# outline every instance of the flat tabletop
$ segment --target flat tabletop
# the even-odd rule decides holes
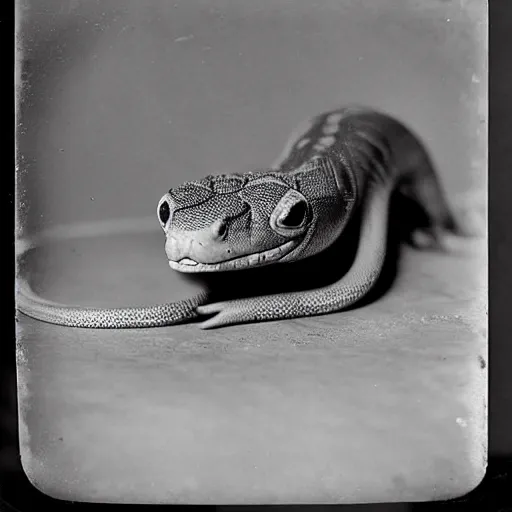
[[[18,316],[18,368],[22,459],[25,472],[39,489],[52,496],[72,500],[150,503],[304,503],[443,499],[468,492],[483,477],[485,465],[486,324],[483,309],[486,247],[482,240],[453,240],[450,253],[423,252],[403,247],[398,275],[391,289],[375,302],[349,311],[314,317],[232,326],[203,332],[195,323],[151,329],[109,330],[66,328]],[[45,298],[83,305],[120,306],[175,300],[197,291],[197,285],[188,283],[166,265],[161,230],[144,233],[79,238],[56,242],[34,252],[30,270],[35,287]]]

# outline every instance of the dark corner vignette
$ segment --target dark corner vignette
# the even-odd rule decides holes
[[[489,0],[489,47],[490,51],[489,90],[489,204],[490,301],[491,307],[489,314],[490,332],[489,342],[490,368],[489,462],[486,475],[480,485],[466,496],[448,501],[412,504],[344,505],[347,510],[413,510],[466,510],[476,504],[479,510],[509,510],[512,505],[511,492],[511,472],[510,435],[512,431],[510,390],[512,386],[509,367],[512,360],[512,349],[509,341],[512,328],[508,304],[512,281],[512,274],[508,271],[512,257],[510,226],[506,224],[512,219],[512,209],[508,195],[512,187],[512,178],[507,170],[512,168],[512,160],[509,149],[509,136],[512,119],[512,69],[508,63],[512,26],[512,4],[507,0]],[[8,249],[10,253],[9,268],[9,283],[3,288],[7,293],[7,335],[0,347],[0,510],[29,510],[48,504],[53,510],[72,509],[120,508],[115,505],[80,504],[56,500],[45,495],[33,487],[23,472],[19,458],[16,387],[14,299],[13,293],[14,267],[14,196],[14,107],[14,101],[8,108],[9,116],[2,116],[4,123],[4,139],[7,156],[6,172],[9,181],[3,195],[5,236],[9,235]],[[2,6],[2,35],[5,39],[3,47],[14,49],[14,31],[5,30],[14,14],[14,7],[8,11],[6,1]],[[14,73],[14,51],[2,51],[4,73]]]

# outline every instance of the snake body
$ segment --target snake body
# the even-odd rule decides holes
[[[70,326],[98,328],[154,327],[185,322],[200,315],[213,315],[201,324],[202,329],[232,324],[309,316],[339,311],[359,301],[372,289],[381,272],[385,256],[390,200],[396,193],[415,201],[428,221],[418,228],[413,238],[434,247],[441,246],[443,232],[463,233],[449,208],[427,151],[416,135],[391,116],[368,108],[353,106],[322,113],[301,125],[290,138],[281,155],[270,168],[256,172],[211,175],[196,181],[189,181],[167,192],[157,204],[157,215],[166,239],[165,250],[171,268],[180,272],[226,272],[299,261],[321,253],[342,237],[348,222],[356,215],[360,215],[361,223],[357,252],[350,270],[335,283],[311,290],[243,298],[207,304],[208,295],[203,293],[184,301],[157,306],[103,309],[63,305],[47,301],[34,294],[25,279],[19,278],[17,307],[21,312],[43,321]]]

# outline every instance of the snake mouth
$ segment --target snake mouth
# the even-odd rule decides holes
[[[299,241],[295,240],[291,240],[275,248],[260,252],[242,256],[216,263],[201,263],[187,257],[183,258],[178,261],[169,260],[169,266],[174,270],[190,273],[207,272],[214,272],[236,270],[251,268],[275,263],[288,254],[298,245]]]

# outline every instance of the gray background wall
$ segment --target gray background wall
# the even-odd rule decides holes
[[[417,1],[261,0],[257,2],[226,0],[147,1],[131,0],[46,0],[42,2],[24,1],[21,6],[22,89],[18,125],[20,219],[31,231],[56,224],[153,216],[158,199],[173,185],[211,173],[248,170],[269,165],[280,152],[291,130],[306,117],[345,103],[366,103],[386,110],[403,119],[423,137],[431,151],[448,192],[459,192],[485,184],[486,48],[485,1]]]

